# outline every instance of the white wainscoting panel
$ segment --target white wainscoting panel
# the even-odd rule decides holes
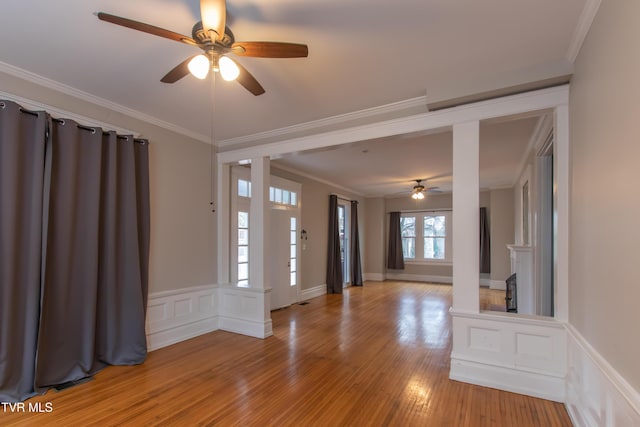
[[[218,329],[217,297],[218,289],[215,285],[202,286],[155,293],[149,295],[147,306],[147,344],[149,351],[151,351],[189,339]]]
[[[584,426],[613,427],[640,426],[640,395],[584,338],[573,326],[569,325],[567,329],[568,333],[568,356],[567,397],[565,405],[575,426]]]
[[[219,287],[219,296],[220,300],[218,324],[220,329],[226,331],[250,336],[258,338],[264,338],[273,335],[272,324],[269,313],[271,289],[251,288],[247,288],[229,285]]]
[[[304,301],[327,294],[327,284],[323,284],[310,288],[301,290],[299,295],[300,297],[300,301]]]
[[[561,402],[565,401],[565,379],[567,358],[566,343],[566,332],[563,324],[552,319],[531,318],[506,314],[470,313],[452,311],[453,327],[453,348],[451,358],[450,378],[456,380]]]

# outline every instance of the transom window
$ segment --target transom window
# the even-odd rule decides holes
[[[277,204],[281,204],[291,206],[297,206],[297,194],[295,191],[291,191],[284,189],[276,187],[270,186],[270,201]]]

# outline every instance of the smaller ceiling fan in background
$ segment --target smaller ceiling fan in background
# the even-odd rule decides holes
[[[296,58],[308,56],[308,47],[304,44],[262,41],[242,42],[236,42],[233,34],[226,24],[226,0],[200,0],[201,20],[194,25],[191,37],[148,24],[101,12],[95,13],[100,20],[190,45],[198,47],[205,53],[191,56],[176,66],[160,80],[165,83],[173,83],[186,76],[189,72],[198,78],[205,79],[210,69],[220,73],[225,80],[236,80],[255,96],[263,94],[265,90],[255,78],[244,67],[228,56],[231,53],[240,56],[268,58]]]
[[[425,194],[437,194],[442,193],[439,187],[425,187],[422,183],[422,179],[415,180],[416,183],[410,193],[412,199],[417,200],[421,200],[425,198]]]

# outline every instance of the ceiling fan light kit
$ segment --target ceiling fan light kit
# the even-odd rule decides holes
[[[164,83],[174,83],[190,73],[201,80],[207,77],[210,68],[214,72],[219,71],[223,78],[228,81],[237,80],[243,87],[256,96],[263,94],[265,90],[251,73],[227,55],[232,53],[239,56],[270,58],[299,58],[308,56],[308,46],[303,44],[280,42],[236,42],[233,34],[226,24],[226,0],[200,0],[201,21],[197,22],[192,29],[192,37],[187,36],[155,26],[102,12],[96,12],[97,16],[100,20],[193,46],[199,47],[204,53],[187,59],[176,66],[160,80]]]
[[[413,192],[411,196],[414,200],[421,200],[425,198],[424,193],[422,192]]]
[[[205,56],[201,54],[202,55],[197,55],[190,60],[188,64],[188,68],[191,74],[195,77],[199,79],[204,79],[207,77],[210,65],[210,61]]]

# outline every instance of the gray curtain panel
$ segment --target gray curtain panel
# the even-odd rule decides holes
[[[48,231],[46,243],[42,306],[35,387],[42,389],[79,380],[92,375],[108,364],[140,364],[146,357],[145,317],[146,284],[141,271],[148,261],[140,258],[148,252],[148,242],[140,242],[139,219],[143,219],[143,228],[148,228],[148,213],[139,213],[136,155],[133,138],[120,138],[114,132],[103,134],[101,129],[84,128],[69,120],[61,121],[54,120],[50,132],[51,161],[49,205],[45,215]],[[148,191],[140,197],[148,200]]]
[[[358,201],[351,201],[351,237],[350,242],[351,258],[351,286],[363,286],[360,250],[358,220]]]
[[[45,160],[45,139],[47,120],[45,112],[32,113],[21,109],[19,105],[8,101],[0,101],[0,402],[21,401],[35,394],[33,385],[40,301],[43,183]]]
[[[108,364],[124,365],[142,363],[146,356],[145,316],[148,287],[149,238],[149,211],[148,142],[77,125],[74,121],[52,119],[45,113],[30,113],[7,101],[0,102],[0,401],[20,401],[50,388],[68,385],[90,376]]]
[[[337,195],[330,195],[329,200],[329,213],[328,236],[327,266],[326,275],[327,293],[332,294],[342,294],[343,290],[343,280],[339,230]]]
[[[491,271],[490,237],[490,232],[488,220],[487,209],[486,207],[481,207],[480,210],[479,230],[480,234],[480,248],[479,257],[480,273],[490,273]]]
[[[400,220],[401,214],[400,212],[391,212],[390,215],[389,234],[388,251],[387,268],[392,269],[397,269],[401,270],[404,269],[404,262],[402,244],[402,237]]]

